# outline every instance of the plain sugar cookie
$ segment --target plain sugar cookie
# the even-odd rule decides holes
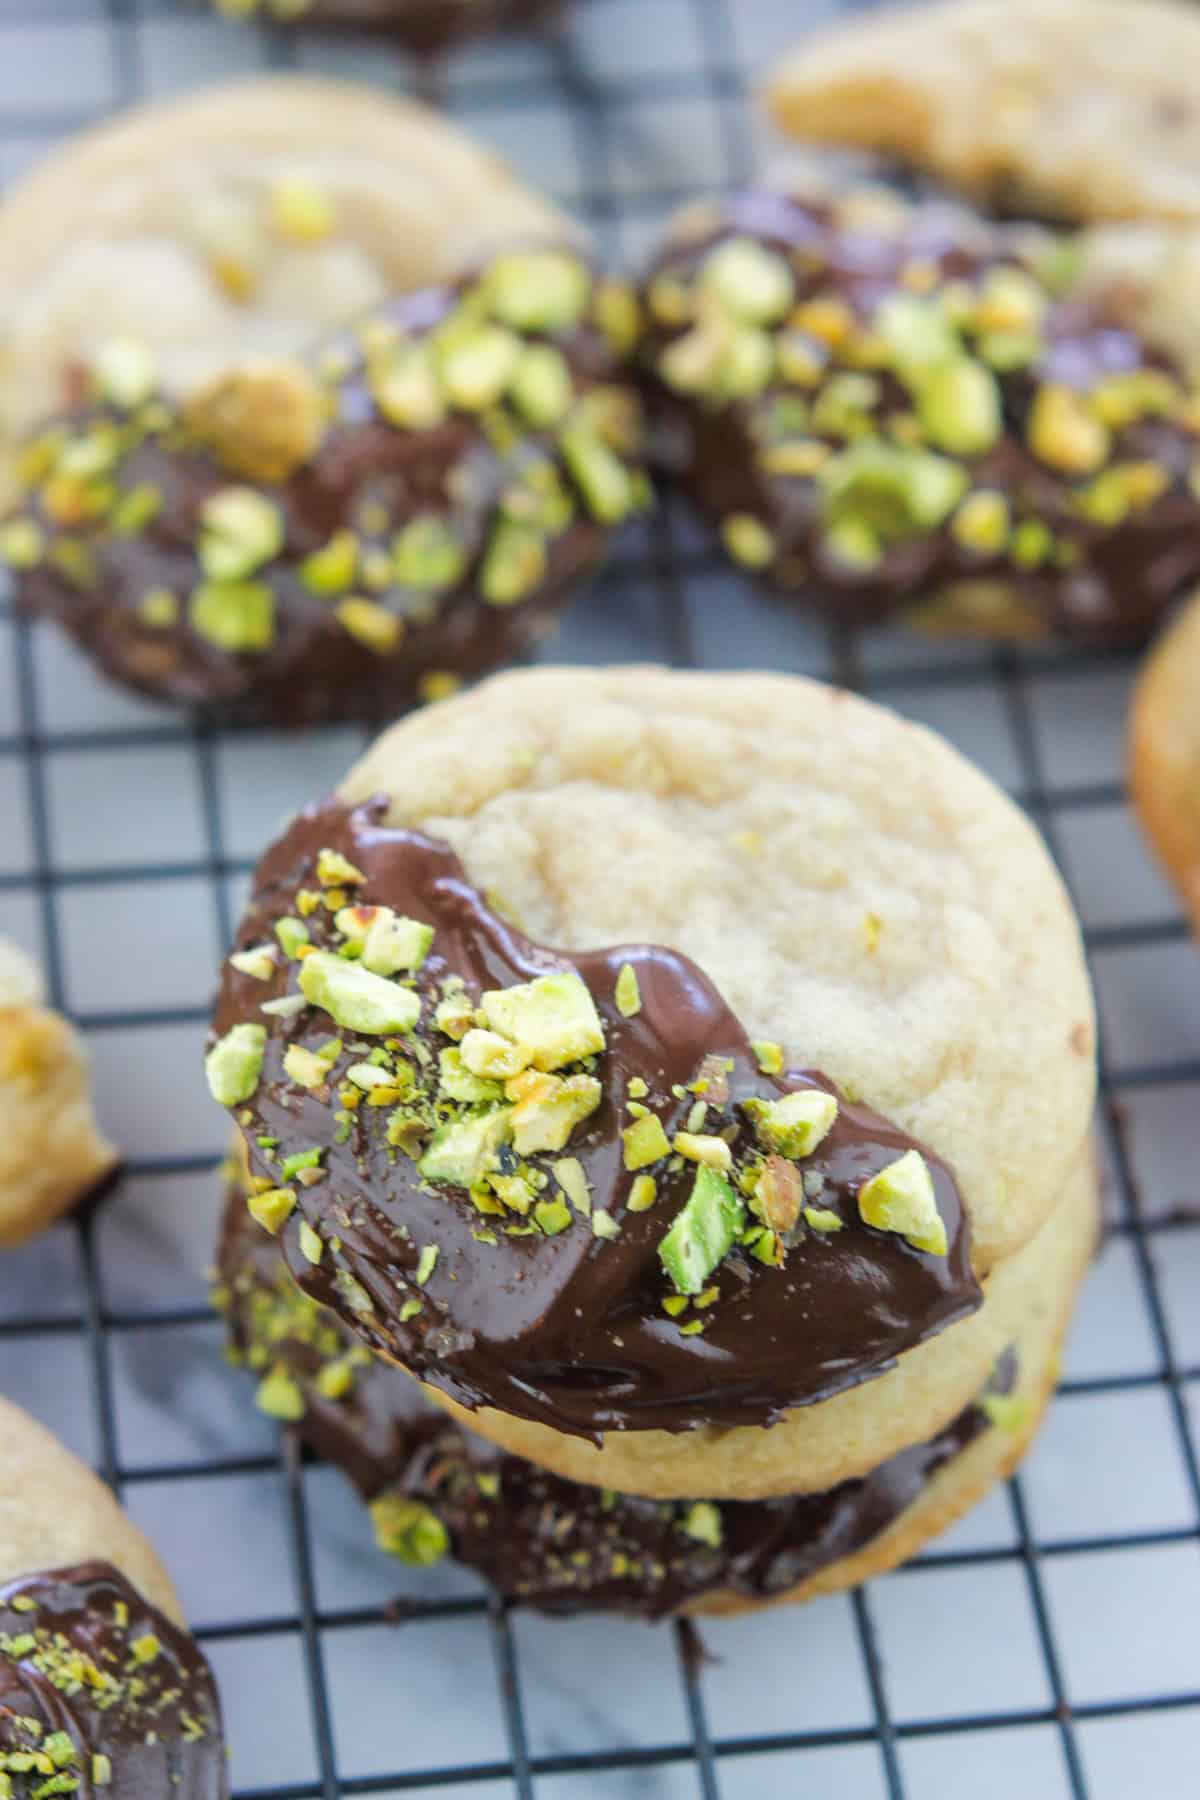
[[[13,1247],[50,1225],[115,1168],[118,1154],[101,1133],[91,1107],[86,1054],[81,1040],[65,1019],[41,1004],[39,971],[15,946],[0,942],[0,1247]]]
[[[1195,107],[1192,75],[1200,53],[1200,16],[1180,0],[934,0],[930,4],[889,7],[808,35],[772,74],[765,93],[771,111],[783,129],[803,139],[882,152],[1012,213],[1073,221],[1150,218],[1200,220],[1200,116]]]
[[[1196,931],[1200,935],[1200,598],[1195,597],[1153,651],[1142,672],[1135,693],[1129,724],[1129,779],[1133,801],[1144,830],[1180,892]]]

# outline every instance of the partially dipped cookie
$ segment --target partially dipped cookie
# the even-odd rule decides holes
[[[44,1004],[40,972],[22,952],[0,939],[0,1248],[16,1246],[50,1225],[110,1174],[118,1156],[97,1125],[91,1102],[87,1060],[83,1044],[66,1020]]]
[[[1186,369],[1144,341],[1106,302],[1060,301],[1019,238],[938,202],[911,203],[852,187],[840,194],[752,193],[684,215],[645,283],[646,335],[642,348],[668,468],[682,479],[735,560],[765,584],[849,623],[873,622],[900,611],[930,628],[1102,643],[1139,642],[1200,567],[1200,409]]]
[[[1194,597],[1155,648],[1141,673],[1135,693],[1129,722],[1129,779],[1132,798],[1144,831],[1180,893],[1195,930],[1200,934],[1200,597]]]
[[[366,1350],[349,1328],[296,1286],[271,1235],[253,1220],[242,1174],[231,1164],[218,1265],[217,1301],[227,1317],[233,1358],[256,1376],[259,1408],[292,1426],[306,1444],[346,1473],[369,1504],[379,1545],[409,1564],[426,1567],[449,1555],[477,1570],[507,1599],[554,1613],[617,1611],[643,1617],[737,1611],[802,1599],[865,1579],[912,1554],[931,1533],[943,1529],[1016,1461],[1036,1427],[1051,1387],[1058,1345],[1095,1227],[1095,1178],[1091,1165],[1081,1167],[1042,1248],[1046,1253],[1011,1325],[1013,1335],[971,1401],[931,1437],[893,1453],[856,1478],[822,1491],[759,1501],[651,1501],[564,1479],[477,1436],[433,1405],[406,1374]]]
[[[437,54],[465,40],[502,31],[533,28],[550,23],[562,12],[565,0],[214,0],[217,11],[232,19],[252,19],[274,24],[350,27],[376,32],[419,54]]]
[[[612,332],[623,329],[625,310],[574,249],[546,246],[500,253],[458,284],[422,290],[382,308],[308,358],[236,368],[176,407],[157,391],[155,364],[135,345],[120,342],[98,358],[81,407],[32,436],[19,458],[24,502],[0,529],[0,554],[17,572],[19,597],[30,610],[56,618],[113,677],[151,695],[222,714],[293,724],[390,712],[517,655],[547,630],[575,582],[599,563],[614,527],[644,501],[637,400],[621,374]]]
[[[553,1440],[539,1460],[579,1447],[601,1481],[643,1492],[747,1498],[829,1484],[936,1430],[981,1387],[994,1356],[962,1325],[981,1305],[979,1274],[1016,1252],[1053,1212],[1081,1146],[1093,1087],[1091,1006],[1074,920],[1042,848],[1007,801],[935,739],[869,705],[798,680],[557,671],[500,680],[386,736],[335,798],[302,815],[267,855],[223,985],[208,1068],[213,1095],[232,1108],[249,1148],[259,1221],[276,1230],[299,1283],[379,1349],[478,1414],[485,1432],[537,1428]]]
[[[226,1800],[229,1790],[219,1702],[210,1668],[182,1622],[173,1586],[152,1549],[98,1480],[37,1423],[0,1399],[0,1789],[13,1800],[44,1800],[51,1795],[89,1796],[107,1791],[126,1800]]]

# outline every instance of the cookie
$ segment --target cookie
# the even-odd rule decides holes
[[[1134,697],[1129,726],[1129,778],[1132,797],[1141,823],[1153,847],[1178,888],[1196,930],[1200,935],[1200,598],[1194,597],[1151,655],[1141,675]]]
[[[113,678],[153,696],[220,715],[296,726],[333,718],[387,716],[414,700],[517,656],[549,630],[574,583],[597,566],[616,526],[649,498],[639,463],[640,409],[605,327],[615,292],[572,249],[543,247],[500,253],[463,281],[399,298],[308,358],[232,371],[176,411],[155,392],[153,365],[130,344],[101,359],[88,403],[26,442],[19,466],[25,501],[0,529],[0,554],[16,569],[21,603],[60,622]]]
[[[68,1021],[42,1004],[40,973],[16,947],[0,941],[0,1247],[14,1247],[46,1228],[113,1171],[119,1158],[102,1134],[94,1117],[89,1088],[86,1051]]]
[[[508,30],[533,28],[551,23],[563,11],[563,0],[214,0],[217,11],[233,19],[254,19],[272,23],[355,28],[377,32],[421,55],[437,54],[464,40]]]
[[[278,1230],[299,1282],[368,1341],[469,1406],[492,1406],[561,1434],[643,1436],[716,1427],[759,1428],[877,1374],[980,1304],[978,1273],[1010,1255],[1053,1210],[1084,1138],[1093,1089],[1092,1011],[1074,916],[1028,823],[981,777],[930,735],[852,697],[801,681],[659,672],[531,672],[492,683],[387,735],[350,776],[340,798],[306,812],[268,854],[226,971],[208,1072],[214,1095],[232,1106],[251,1153],[261,1218]],[[731,1478],[712,1429],[688,1493],[715,1494]],[[808,1470],[785,1465],[747,1478],[803,1487]],[[961,1408],[986,1378],[988,1362],[935,1424]]]
[[[81,374],[113,339],[134,338],[152,351],[170,397],[187,396],[247,358],[289,357],[400,292],[452,279],[500,245],[563,235],[564,220],[500,161],[422,105],[362,87],[297,76],[274,76],[224,86],[136,111],[72,140],[7,191],[0,208],[0,449],[6,462],[16,441],[78,399]]]
[[[873,1574],[916,1546],[935,1517],[948,1524],[951,1512],[1020,1453],[1043,1406],[1067,1298],[1039,1313],[1031,1308],[981,1393],[929,1441],[902,1450],[862,1476],[823,1493],[738,1504],[689,1499],[667,1505],[565,1480],[498,1448],[445,1417],[404,1373],[364,1350],[348,1329],[294,1285],[273,1239],[249,1216],[243,1182],[233,1172],[228,1183],[216,1299],[228,1317],[232,1357],[257,1375],[259,1407],[292,1425],[304,1443],[345,1471],[369,1504],[380,1544],[409,1563],[430,1564],[448,1555],[476,1569],[508,1600],[558,1614],[609,1609],[652,1619],[678,1613],[739,1610],[805,1597],[819,1581],[826,1589],[852,1579],[851,1567]]]
[[[758,581],[849,624],[869,624],[901,611],[926,629],[1110,644],[1142,641],[1183,585],[1200,577],[1200,498],[1191,478],[1200,448],[1200,406],[1183,369],[1098,303],[1059,302],[1019,233],[997,230],[937,202],[890,204],[852,186],[834,198],[759,192],[685,215],[655,263],[644,288],[648,323],[643,350],[665,463],[680,477],[732,556]]]
[[[0,1399],[0,1764],[13,1800],[107,1788],[132,1800],[177,1793],[181,1800],[226,1800],[229,1790],[218,1699],[210,1668],[182,1625],[177,1599],[157,1556],[96,1477],[39,1424]]]
[[[1195,109],[1191,73],[1200,54],[1200,17],[1183,0],[936,0],[930,4],[883,9],[807,37],[778,67],[767,84],[766,100],[778,124],[800,138],[882,152],[1009,212],[1073,221],[1152,218],[1200,220],[1200,113]]]

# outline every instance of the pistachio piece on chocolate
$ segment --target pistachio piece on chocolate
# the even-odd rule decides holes
[[[917,414],[928,438],[935,447],[957,456],[981,456],[998,442],[1004,428],[1000,387],[995,377],[985,365],[963,354],[930,370],[922,379],[917,394]]]
[[[641,1010],[642,1003],[637,974],[632,964],[624,963],[620,969],[614,990],[614,998],[617,1009],[622,1017],[629,1018],[636,1016]]]
[[[250,1214],[261,1227],[273,1235],[277,1235],[296,1206],[296,1191],[288,1186],[252,1193],[247,1198],[247,1208]]]
[[[566,360],[560,351],[549,345],[534,344],[523,350],[515,368],[510,385],[511,397],[525,420],[536,429],[543,430],[558,424],[566,415],[570,407],[573,391],[572,377]]]
[[[622,1132],[624,1148],[623,1157],[625,1170],[635,1172],[671,1154],[671,1144],[657,1115],[646,1113]]]
[[[781,319],[792,305],[796,296],[794,277],[786,259],[749,238],[731,238],[714,250],[705,260],[700,277],[701,287],[735,318],[749,325],[769,325]]]
[[[229,959],[230,966],[240,973],[260,981],[270,980],[276,970],[277,965],[271,945],[262,945],[232,954]]]
[[[512,379],[521,350],[520,340],[511,332],[498,325],[485,325],[468,334],[454,335],[441,351],[440,372],[445,393],[452,405],[464,411],[477,412],[498,403]]]
[[[532,982],[483,993],[480,1005],[491,1030],[528,1050],[534,1067],[546,1073],[605,1050],[604,1029],[590,992],[578,974],[570,971],[535,978]]]
[[[576,1126],[596,1111],[603,1099],[600,1081],[591,1076],[575,1076],[565,1079],[533,1071],[528,1071],[508,1083],[507,1093],[515,1102],[512,1115],[514,1149],[522,1156],[565,1148]]]
[[[249,363],[220,377],[189,400],[184,412],[185,427],[200,442],[208,446],[226,470],[247,480],[282,483],[316,453],[325,426],[320,390],[310,373],[298,362]]]
[[[660,1261],[679,1294],[696,1295],[703,1291],[709,1277],[732,1248],[745,1224],[745,1207],[733,1188],[723,1177],[710,1168],[702,1165],[698,1170],[691,1194],[659,1246]]]
[[[441,592],[454,586],[462,576],[467,562],[466,552],[460,539],[448,523],[436,514],[428,513],[412,518],[394,538],[391,546],[395,579],[403,586],[425,591]]]
[[[413,1566],[433,1566],[446,1554],[450,1546],[449,1533],[439,1516],[425,1503],[397,1494],[386,1494],[372,1502],[370,1510],[377,1541],[380,1548]]]
[[[237,653],[261,652],[271,647],[275,634],[275,598],[270,588],[264,584],[241,581],[214,581],[198,585],[191,595],[188,612],[189,623],[194,632],[218,648]]]
[[[344,1029],[380,1036],[408,1031],[417,1023],[421,1009],[420,999],[414,992],[326,951],[316,951],[304,959],[300,972],[300,989],[310,1002],[328,1013]]]
[[[502,323],[518,331],[558,332],[568,330],[580,321],[588,301],[591,279],[588,269],[576,256],[561,250],[532,250],[501,255],[492,262],[485,280],[485,293],[491,313]]]
[[[251,487],[230,487],[218,491],[205,502],[201,512],[200,562],[206,573],[215,581],[235,581],[250,575],[278,554],[284,543],[284,526],[279,507]]]
[[[721,1547],[723,1533],[721,1513],[718,1505],[708,1501],[696,1501],[691,1504],[680,1522],[680,1529],[690,1539],[714,1549]]]
[[[777,1100],[769,1101],[753,1098],[744,1102],[744,1111],[750,1119],[756,1136],[767,1149],[788,1158],[800,1158],[811,1154],[828,1134],[837,1119],[838,1103],[834,1096],[818,1089],[807,1089],[788,1094]]]
[[[505,1096],[500,1082],[480,1077],[464,1066],[460,1049],[455,1046],[449,1046],[439,1054],[439,1091],[446,1098],[468,1105],[485,1103],[494,1104],[501,1102]],[[381,1074],[386,1084],[391,1079],[381,1071],[372,1071]],[[349,1070],[348,1078],[354,1080],[354,1070]]]
[[[335,916],[336,927],[360,953],[359,958],[362,967],[377,975],[388,976],[401,972],[412,973],[422,968],[433,942],[434,931],[431,926],[415,919],[399,916],[390,907],[344,907]]]
[[[532,1050],[491,1031],[472,1027],[462,1038],[461,1053],[464,1066],[476,1074],[495,1081],[510,1081],[527,1069],[532,1059]]]
[[[859,1212],[864,1221],[877,1229],[898,1233],[916,1249],[940,1256],[948,1254],[948,1241],[945,1225],[938,1210],[931,1174],[924,1158],[915,1150],[911,1150],[880,1171],[861,1186],[857,1195]]]
[[[205,1072],[210,1093],[219,1104],[229,1107],[239,1105],[251,1098],[257,1088],[265,1056],[266,1028],[258,1024],[242,1023],[234,1026],[211,1047],[205,1059]]]
[[[500,1148],[512,1140],[512,1110],[506,1107],[500,1107],[477,1116],[448,1123],[435,1132],[418,1166],[425,1179],[469,1188],[497,1166]]]

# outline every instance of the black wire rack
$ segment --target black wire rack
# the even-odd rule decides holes
[[[133,1343],[145,1366],[217,1354],[197,1253],[190,1280],[136,1292],[122,1276],[122,1252],[169,1190],[194,1196],[220,1151],[219,1124],[173,1130],[174,1089],[145,1088],[150,1066],[182,1045],[194,1070],[207,1014],[202,977],[194,1004],[88,1005],[86,972],[101,952],[72,946],[80,912],[137,904],[136,942],[148,946],[200,891],[214,947],[228,941],[254,846],[249,828],[230,829],[231,799],[296,754],[268,733],[214,733],[150,709],[114,707],[76,718],[43,638],[0,596],[0,633],[12,643],[12,716],[0,712],[0,813],[12,806],[4,840],[25,846],[0,873],[0,922],[40,952],[53,1002],[77,1017],[96,1054],[100,1091],[163,1113],[115,1194],[0,1274],[0,1384],[64,1430],[65,1387],[37,1378],[51,1347],[65,1357],[74,1433],[133,1510],[153,1490],[159,1546],[183,1582],[197,1558],[193,1519],[220,1545],[229,1481],[265,1482],[290,1559],[289,1602],[274,1609],[256,1591],[198,1629],[226,1684],[238,1800],[316,1800],[422,1792],[548,1800],[789,1795],[924,1800],[1024,1791],[1034,1800],[1194,1800],[1200,1786],[1200,1308],[1180,1290],[1179,1267],[1200,1275],[1200,1173],[1188,1178],[1200,1092],[1200,970],[1178,911],[1151,874],[1126,813],[1118,750],[1132,663],[1105,655],[922,644],[888,632],[862,644],[837,639],[751,595],[671,503],[635,532],[570,618],[556,653],[568,660],[660,660],[687,667],[761,663],[842,680],[936,725],[993,769],[1043,829],[1079,899],[1105,1020],[1099,1125],[1110,1191],[1108,1250],[1129,1277],[1112,1301],[1111,1350],[1062,1384],[1063,1405],[1153,1404],[1169,1438],[1173,1500],[1080,1532],[1072,1509],[1031,1504],[1028,1474],[1008,1483],[992,1538],[932,1548],[887,1585],[958,1575],[951,1607],[979,1607],[979,1632],[1007,1629],[979,1598],[998,1569],[1016,1576],[1027,1606],[1031,1693],[916,1699],[875,1585],[841,1602],[864,1704],[861,1722],[825,1721],[785,1699],[822,1652],[800,1611],[735,1643],[738,1658],[764,1656],[760,1682],[781,1692],[766,1728],[711,1705],[715,1665],[691,1630],[676,1628],[671,1656],[656,1663],[664,1731],[590,1728],[587,1746],[532,1720],[522,1621],[478,1592],[415,1588],[399,1609],[385,1603],[397,1577],[385,1568],[361,1605],[335,1604],[321,1575],[327,1487],[289,1442],[261,1435],[231,1447],[218,1430],[126,1448],[124,1354]],[[529,111],[552,107],[578,178],[565,196],[616,260],[630,260],[674,204],[748,179],[760,150],[746,76],[763,49],[785,42],[805,10],[757,0],[585,0],[587,29],[529,52],[469,59],[451,69],[445,99],[468,126],[518,152]],[[10,174],[62,136],[162,87],[161,33],[188,33],[171,77],[323,63],[306,38],[222,25],[170,0],[0,0],[0,175]],[[197,819],[195,844],[173,855],[149,825],[137,856],[62,849],[66,810],[97,805],[96,784],[72,799],[74,772],[107,758],[148,798],[170,765],[185,765]],[[440,1702],[441,1749],[414,1751],[405,1694],[437,1628],[454,1628],[473,1682],[491,1660],[499,1722],[495,1754],[467,1758],[463,1721],[485,1698],[450,1681]],[[391,1706],[378,1754],[347,1740],[339,1719],[338,1644],[372,1633]],[[1097,1681],[1079,1670],[1071,1597],[1115,1578],[1134,1609],[1112,1603],[1118,1675]],[[302,1773],[244,1749],[280,1731],[313,1740]],[[263,1671],[292,1669],[292,1719],[274,1719]],[[654,161],[683,119],[703,133],[703,168],[684,152]],[[1135,1639],[1172,1642],[1170,1674],[1146,1673]],[[330,780],[361,741],[338,732],[322,741]],[[386,84],[404,80],[404,64],[373,55],[360,66]],[[604,1626],[595,1655],[638,1658]],[[930,1598],[929,1636],[946,1630],[943,1600]],[[1108,1731],[1143,1727],[1123,1751]],[[1033,1761],[1011,1762],[1008,1746],[1031,1744]],[[655,53],[648,68],[640,51],[652,24]],[[129,804],[114,784],[101,805]],[[719,1658],[731,1641],[705,1631]]]

